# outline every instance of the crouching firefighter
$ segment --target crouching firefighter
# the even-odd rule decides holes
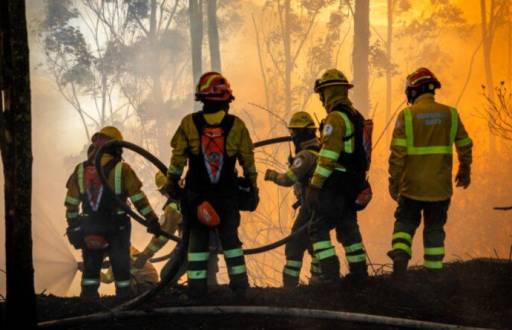
[[[395,215],[396,220],[392,240],[392,249],[388,254],[393,261],[394,274],[400,276],[405,273],[411,254],[413,236],[421,221],[423,211],[424,225],[423,237],[424,249],[424,266],[433,271],[442,269],[445,252],[444,244],[445,236],[444,227],[452,193],[452,158],[454,144],[458,153],[459,167],[455,182],[458,187],[468,188],[470,181],[470,172],[472,160],[472,143],[455,108],[435,102],[435,90],[441,87],[441,83],[430,70],[421,67],[407,77],[405,94],[410,105],[399,114],[394,130],[389,161],[389,190],[391,197],[399,203]]]
[[[359,280],[367,277],[366,253],[363,244],[357,221],[357,211],[363,208],[369,203],[371,196],[371,190],[366,179],[366,174],[370,162],[365,130],[365,121],[361,114],[353,107],[348,97],[348,90],[353,87],[342,72],[335,69],[330,69],[323,74],[321,78],[316,81],[314,91],[319,94],[322,103],[328,114],[322,125],[321,136],[321,148],[319,153],[318,162],[306,194],[306,202],[316,211],[309,230],[314,252],[316,257],[319,261],[323,279],[327,282],[336,281],[340,275],[340,263],[330,239],[329,233],[331,229],[336,229],[337,240],[343,244],[349,268],[349,279]]]
[[[310,207],[304,203],[305,192],[316,166],[318,154],[320,147],[319,141],[316,135],[316,126],[312,118],[307,112],[300,111],[293,114],[288,125],[295,148],[295,156],[291,162],[291,166],[285,173],[281,173],[268,169],[265,174],[265,180],[274,182],[281,186],[293,186],[300,208],[296,219],[292,227],[292,233],[305,225],[311,220],[312,214]],[[300,271],[302,267],[304,253],[307,249],[312,258],[311,271],[311,282],[315,281],[320,276],[320,269],[318,261],[313,253],[308,231],[304,231],[301,235],[290,241],[285,246],[286,263],[283,270],[283,283],[285,287],[296,287],[299,283]]]
[[[258,203],[257,175],[252,142],[248,131],[242,120],[228,112],[231,103],[234,99],[229,83],[220,73],[209,72],[202,75],[198,83],[195,97],[204,104],[202,110],[188,115],[184,118],[171,141],[172,153],[168,174],[168,190],[172,199],[178,192],[178,182],[188,161],[188,170],[185,177],[185,184],[181,207],[185,225],[190,229],[188,253],[188,268],[187,272],[190,298],[202,298],[207,292],[207,266],[209,258],[209,232],[214,228],[218,231],[229,275],[231,288],[238,296],[243,296],[248,288],[248,280],[243,253],[238,235],[238,228],[240,221],[240,207],[253,211]],[[247,189],[254,205],[246,206],[244,201],[238,199],[239,180]],[[244,178],[237,178],[235,164],[237,160],[243,169]]]
[[[88,160],[77,165],[67,183],[67,193],[65,201],[66,210],[66,217],[68,224],[67,234],[70,242],[75,248],[82,249],[84,268],[82,276],[80,297],[88,299],[99,299],[98,290],[100,283],[100,272],[104,258],[108,255],[112,268],[116,286],[116,296],[123,299],[130,296],[130,245],[131,224],[127,215],[116,203],[112,194],[104,188],[96,171],[94,163],[94,157],[98,149],[107,142],[113,140],[122,140],[122,134],[114,127],[109,126],[102,129],[92,137],[92,145],[89,149]],[[148,221],[148,231],[157,232],[159,228],[158,220],[145,195],[141,190],[142,184],[130,166],[121,159],[122,148],[113,148],[105,153],[101,160],[101,164],[107,177],[109,185],[116,196],[124,200],[129,197],[137,209]]]
[[[170,234],[174,234],[177,232],[181,237],[182,227],[182,217],[179,202],[170,198],[168,194],[165,190],[168,182],[167,177],[164,173],[159,171],[155,175],[155,184],[158,190],[167,200],[163,208],[163,213],[160,218],[161,230]],[[154,235],[143,251],[135,256],[134,267],[138,269],[143,268],[152,264],[147,262],[150,259],[167,244],[169,239],[162,235]],[[213,286],[217,285],[216,275],[218,271],[216,248],[215,253],[211,253],[209,260],[208,270],[208,285]],[[172,285],[176,285],[180,277],[186,273],[186,263],[184,263],[178,272],[170,282]],[[162,279],[169,270],[169,263],[162,268],[161,275]],[[215,233],[211,232],[211,240],[217,241]]]

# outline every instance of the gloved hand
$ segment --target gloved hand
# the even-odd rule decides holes
[[[470,185],[471,181],[471,171],[469,166],[460,166],[457,174],[455,178],[456,185],[457,187],[461,187],[465,189]]]
[[[275,181],[277,178],[278,174],[279,173],[271,169],[267,169],[265,173],[264,181]]]
[[[72,225],[72,224],[68,226],[66,230],[66,234],[71,245],[76,249],[81,249],[84,243],[84,236],[82,227],[79,225]]]
[[[133,263],[133,266],[138,269],[139,269],[143,268],[146,263],[152,256],[144,252],[142,252],[136,255],[136,259]]]
[[[398,202],[399,198],[399,185],[391,180],[390,179],[389,186],[389,191],[390,195],[393,200]]]
[[[84,263],[82,262],[77,262],[77,270],[81,272],[85,271],[84,270]]]
[[[160,225],[158,220],[156,217],[152,217],[147,219],[147,232],[156,235],[158,235],[160,231]]]
[[[318,207],[319,203],[319,197],[320,191],[321,189],[315,186],[309,185],[306,191],[305,200],[305,204],[309,207],[314,210]]]
[[[164,187],[165,191],[169,196],[171,199],[176,200],[179,198],[180,193],[181,189],[179,185],[180,177],[175,176],[171,176],[169,177],[168,178],[168,182],[166,186]]]

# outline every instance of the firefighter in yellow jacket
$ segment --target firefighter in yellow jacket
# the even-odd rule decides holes
[[[243,252],[238,235],[238,228],[240,221],[237,178],[235,164],[237,159],[243,170],[244,181],[248,182],[255,201],[258,193],[256,179],[257,175],[254,159],[253,145],[248,131],[242,120],[228,113],[229,105],[234,98],[228,81],[218,72],[209,72],[202,75],[196,89],[196,100],[203,102],[203,109],[184,118],[171,141],[172,153],[168,174],[168,190],[171,197],[177,195],[179,181],[184,168],[188,164],[188,170],[185,179],[184,196],[180,199],[185,224],[190,230],[187,277],[188,275],[189,295],[193,298],[203,297],[207,292],[207,264],[209,257],[209,233],[215,225],[218,231],[230,279],[230,286],[237,295],[243,296],[248,286],[248,281]]]
[[[82,249],[84,268],[81,284],[81,297],[88,299],[97,299],[100,282],[100,271],[104,257],[108,254],[112,267],[116,284],[116,297],[123,298],[130,296],[130,244],[131,224],[127,215],[114,201],[114,197],[102,185],[94,165],[94,157],[97,150],[108,141],[115,140],[122,140],[122,135],[115,127],[107,126],[93,136],[92,141],[92,146],[89,150],[88,160],[77,165],[67,183],[67,192],[65,202],[68,226],[67,233],[70,242],[76,249]],[[148,219],[148,232],[158,232],[159,227],[158,220],[141,188],[142,184],[130,166],[121,159],[122,149],[113,148],[103,155],[101,162],[109,184],[116,196],[123,200],[130,198],[139,212]]]
[[[312,214],[311,210],[304,202],[305,192],[316,166],[318,154],[320,147],[318,139],[316,136],[316,127],[312,117],[306,112],[300,111],[293,114],[288,125],[295,148],[295,156],[290,167],[285,173],[281,173],[268,169],[265,174],[265,180],[274,182],[281,186],[293,186],[298,202],[301,206],[296,219],[292,227],[292,232],[294,232],[308,223],[311,219]],[[307,249],[312,256],[311,275],[313,281],[320,276],[320,269],[318,261],[314,255],[311,246],[308,231],[304,231],[303,234],[288,242],[285,246],[286,263],[283,272],[283,283],[285,287],[294,287],[298,285],[299,281],[300,271],[302,267],[304,253]]]
[[[362,190],[365,183],[367,166],[364,159],[364,152],[362,142],[362,134],[364,119],[354,107],[348,97],[348,90],[353,87],[341,71],[334,69],[329,69],[315,82],[315,92],[319,94],[322,103],[327,113],[321,133],[321,148],[319,154],[318,162],[306,194],[306,202],[312,206],[316,213],[310,228],[310,234],[314,252],[320,263],[322,278],[326,281],[336,281],[339,277],[339,272],[340,263],[330,239],[329,233],[331,229],[336,229],[337,239],[343,245],[350,270],[349,279],[360,280],[367,277],[366,255],[357,221],[357,214],[355,203],[358,193]]]
[[[441,87],[441,83],[430,70],[421,67],[407,77],[405,94],[410,105],[399,114],[393,134],[389,164],[389,190],[392,198],[399,203],[395,215],[396,219],[392,241],[392,249],[388,254],[394,262],[394,274],[401,275],[405,273],[411,254],[413,236],[421,221],[423,211],[424,223],[423,241],[424,245],[424,265],[427,269],[434,270],[442,269],[445,252],[444,243],[445,237],[444,226],[447,220],[447,214],[452,194],[452,158],[454,144],[458,154],[459,168],[455,181],[457,186],[465,188],[469,187],[472,158],[472,143],[455,108],[435,102],[435,90]]]

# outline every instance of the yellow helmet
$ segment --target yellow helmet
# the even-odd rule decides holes
[[[114,140],[121,141],[123,141],[123,137],[121,133],[116,127],[112,126],[105,126],[107,127],[103,127],[99,132],[94,135],[99,134],[100,134],[108,137]]]
[[[317,93],[322,89],[329,86],[340,85],[346,86],[349,90],[354,85],[349,83],[347,78],[344,73],[336,69],[330,69],[325,71],[321,78],[315,81],[314,91]]]
[[[157,186],[158,190],[160,190],[166,186],[168,182],[167,177],[163,172],[160,171],[155,174],[155,185]]]
[[[289,122],[288,127],[289,129],[296,128],[316,128],[316,126],[310,114],[304,111],[300,111],[293,114]]]

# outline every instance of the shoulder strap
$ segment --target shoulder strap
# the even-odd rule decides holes
[[[79,191],[81,195],[85,194],[84,177],[84,173],[85,165],[89,163],[88,162],[87,160],[86,162],[80,163],[77,168],[77,177],[79,189]]]
[[[192,118],[197,130],[200,136],[204,128],[207,124],[202,112],[196,112],[192,114]]]
[[[228,114],[226,114],[223,119],[221,123],[221,126],[224,132],[224,136],[228,137],[227,136],[234,125],[235,117],[235,116]]]

